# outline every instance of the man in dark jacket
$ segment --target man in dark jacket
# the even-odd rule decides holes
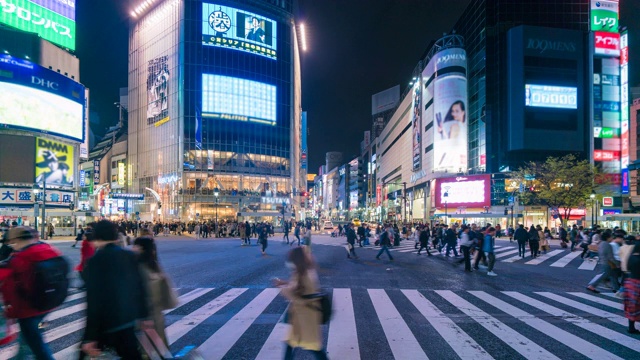
[[[362,224],[358,227],[357,231],[358,239],[359,246],[362,247],[365,239],[365,229],[363,225]]]
[[[526,244],[529,239],[529,236],[527,231],[522,224],[519,224],[519,228],[515,230],[514,237],[518,243],[519,252],[519,256],[524,257],[526,253]]]
[[[391,239],[394,235],[394,231],[392,227],[388,225],[386,229],[387,230],[380,234],[380,244],[381,248],[376,257],[377,260],[380,260],[380,255],[382,255],[385,251],[390,260],[394,260],[391,254],[388,249],[388,248],[391,244]]]
[[[346,228],[346,234],[349,250],[347,257],[351,259],[351,255],[353,255],[353,257],[357,259],[358,257],[355,252],[355,244],[357,236],[353,228],[353,224],[349,224]]]
[[[113,348],[119,356],[125,359],[137,360],[142,358],[139,352],[135,332],[136,321],[148,318],[147,299],[146,288],[138,266],[138,262],[135,254],[116,245],[118,237],[118,231],[115,224],[106,220],[101,220],[94,227],[94,238],[93,245],[98,250],[88,262],[85,271],[86,279],[87,319],[82,348],[83,352],[92,357],[99,356],[102,348],[107,347]],[[152,321],[143,321],[143,327],[153,327]]]
[[[456,232],[454,229],[450,228],[446,225],[445,226],[445,236],[446,248],[446,252],[445,257],[449,257],[450,250],[452,249],[455,257],[458,257],[459,255],[456,248],[457,242],[457,237]]]
[[[429,236],[430,236],[428,228],[426,230],[423,226],[419,231],[419,237],[420,247],[418,251],[417,255],[420,255],[423,248],[426,249],[428,256],[432,256],[432,255],[429,250],[428,246]]]

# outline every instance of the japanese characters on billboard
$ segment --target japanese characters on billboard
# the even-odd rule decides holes
[[[68,186],[72,186],[74,178],[74,146],[45,138],[36,138],[36,155],[35,178],[35,183],[40,183],[44,180],[47,185]]]
[[[624,31],[621,36],[621,55],[620,59],[621,103],[621,155],[622,185],[621,190],[622,194],[629,194],[629,174],[628,169],[630,160],[630,156],[629,141],[630,143],[629,130],[630,126],[629,121],[629,89],[628,78],[629,68],[628,63],[629,59],[628,52],[628,32]]]
[[[491,175],[475,175],[471,176],[461,176],[453,178],[446,178],[436,179],[435,196],[436,207],[439,209],[445,208],[445,203],[448,208],[455,208],[461,206],[472,208],[481,208],[487,206],[491,206]]]
[[[418,79],[413,89],[412,112],[412,149],[413,171],[417,171],[421,169],[422,165],[421,157],[422,139],[422,123],[421,118],[422,114],[421,109],[421,79]]]
[[[0,127],[46,133],[82,142],[85,134],[84,122],[85,116],[85,90],[84,86],[58,73],[30,62],[7,55],[0,55],[0,111]]]
[[[12,27],[29,32],[36,33],[44,39],[68,49],[75,50],[76,33],[75,14],[75,0],[0,0],[0,22]]]
[[[466,52],[462,49],[455,48],[445,50],[438,53],[430,60],[434,62],[434,73],[437,74],[434,80],[433,95],[433,112],[435,120],[433,145],[434,149],[434,170],[454,172],[467,169],[468,123],[466,115],[467,103]]]
[[[203,45],[222,47],[248,52],[267,57],[273,59],[277,59],[277,23],[273,20],[253,13],[227,6],[223,6],[215,4],[203,3],[202,24],[202,39]]]
[[[599,31],[594,32],[595,42],[595,54],[598,55],[620,57],[620,35],[616,33],[605,32]]]
[[[163,56],[149,61],[148,64],[147,87],[147,95],[148,99],[147,106],[147,119],[148,125],[152,125],[159,126],[169,121],[168,108],[168,87],[169,77],[168,56]]]
[[[619,10],[619,2],[616,0],[591,0],[591,12],[590,19],[591,31],[618,32]]]

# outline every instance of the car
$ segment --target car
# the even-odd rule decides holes
[[[352,222],[355,227],[360,227],[362,224],[361,220],[359,219],[353,219]]]
[[[334,226],[332,222],[330,221],[324,221],[323,228],[325,230],[333,230],[334,228]]]

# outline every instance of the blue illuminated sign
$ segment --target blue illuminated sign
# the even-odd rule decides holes
[[[229,120],[251,122],[275,125],[276,121],[276,87],[268,84],[239,78],[208,74],[202,74],[202,117]]]
[[[525,105],[533,107],[559,108],[564,109],[577,109],[577,88],[575,87],[552,86],[548,85],[541,85],[525,84]]]

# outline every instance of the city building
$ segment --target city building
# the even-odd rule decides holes
[[[88,127],[86,122],[88,110],[88,91],[80,82],[79,60],[72,52],[75,48],[75,7],[71,1],[65,4],[53,4],[49,2],[24,1],[5,8],[0,14],[0,111],[3,115],[0,121],[0,222],[15,222],[22,225],[36,226],[46,236],[45,225],[55,226],[55,235],[74,235],[78,224],[82,224],[86,213],[77,211],[78,165],[80,160],[88,157]],[[36,17],[43,20],[41,25],[29,21]],[[57,26],[44,26],[53,22]]]
[[[129,44],[129,87],[128,166],[131,179],[130,193],[145,194],[145,200],[136,204],[134,210],[144,220],[179,221],[224,219],[228,220],[275,221],[285,212],[286,217],[300,214],[300,193],[306,186],[306,177],[301,177],[302,139],[301,83],[299,41],[291,0],[196,1],[192,0],[141,1],[131,12],[132,19]]]

